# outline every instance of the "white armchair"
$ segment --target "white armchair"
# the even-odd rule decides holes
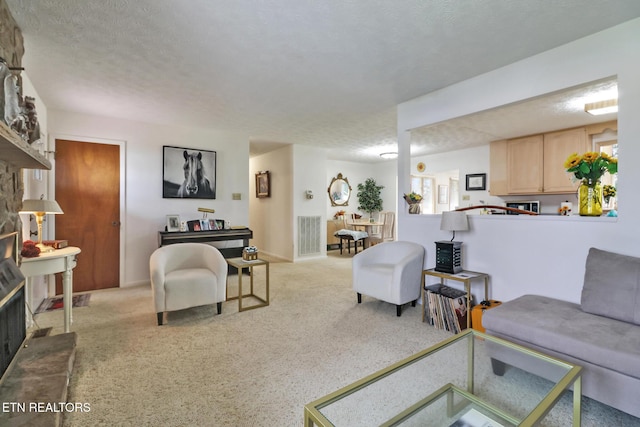
[[[357,295],[358,303],[362,302],[362,294],[396,305],[397,316],[401,316],[402,306],[410,301],[414,307],[420,295],[420,290],[425,252],[424,247],[416,243],[403,241],[395,241],[382,243],[367,249],[353,257],[352,266],[353,288]]]
[[[150,258],[150,274],[158,325],[162,325],[164,312],[217,303],[217,313],[221,314],[222,302],[226,300],[227,263],[219,250],[210,245],[198,243],[180,243],[162,247],[154,251]]]

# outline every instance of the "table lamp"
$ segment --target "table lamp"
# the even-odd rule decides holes
[[[19,213],[35,214],[38,230],[38,242],[36,246],[40,248],[41,252],[50,252],[54,250],[54,247],[47,246],[42,243],[42,225],[45,214],[63,214],[62,210],[56,201],[52,200],[38,199],[28,199],[23,201],[23,206]]]
[[[452,231],[453,235],[451,241],[440,241],[436,242],[436,265],[435,270],[441,272],[453,274],[459,273],[462,269],[461,264],[461,248],[462,242],[458,242],[454,241],[456,231],[464,231],[468,230],[468,221],[466,213],[461,211],[447,211],[442,213],[440,230]]]

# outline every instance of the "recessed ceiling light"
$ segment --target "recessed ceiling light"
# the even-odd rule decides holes
[[[618,111],[618,106],[617,99],[608,100],[591,103],[587,103],[584,108],[587,113],[594,115],[601,115],[610,113],[614,113]]]
[[[380,154],[380,156],[384,159],[394,159],[398,157],[398,153],[396,152],[385,152]]]

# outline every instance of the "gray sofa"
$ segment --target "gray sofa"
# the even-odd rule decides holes
[[[640,418],[640,258],[622,255],[591,248],[587,257],[581,304],[577,304],[537,295],[524,295],[485,312],[483,319],[483,325],[488,333],[576,364],[583,367],[582,391],[584,395]],[[539,371],[534,373],[550,379],[553,374],[540,367],[532,369],[513,353],[507,352],[501,354],[493,354],[494,372],[499,375],[505,364]]]

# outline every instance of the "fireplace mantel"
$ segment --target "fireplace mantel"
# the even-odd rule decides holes
[[[37,169],[42,169],[51,170],[52,166],[49,160],[16,135],[6,124],[0,121],[0,159],[18,168]]]

